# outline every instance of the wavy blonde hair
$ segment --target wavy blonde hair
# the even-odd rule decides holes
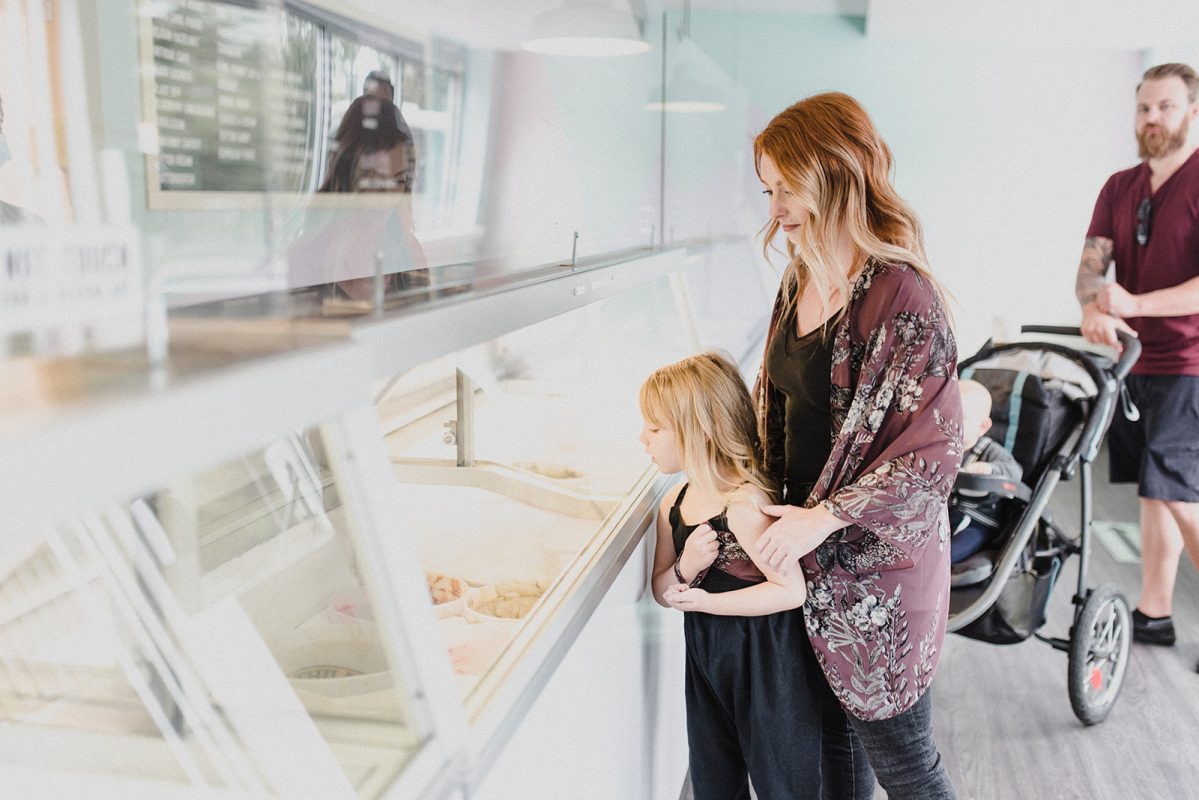
[[[776,498],[777,488],[764,469],[761,444],[754,406],[743,378],[731,359],[720,352],[705,352],[658,369],[642,384],[639,398],[642,417],[651,424],[674,432],[684,468],[689,480],[707,494],[726,495],[733,491],[721,489],[721,484],[730,481],[736,486],[749,482]]]
[[[785,188],[810,212],[810,219],[801,226],[798,246],[787,240],[786,251],[789,260],[783,275],[783,307],[777,324],[782,325],[789,319],[804,289],[811,284],[821,298],[822,318],[828,318],[834,290],[848,303],[851,290],[850,277],[830,261],[842,232],[847,233],[857,255],[880,261],[907,263],[932,284],[948,314],[945,292],[929,271],[920,222],[911,207],[897,194],[891,183],[892,155],[864,109],[853,97],[832,91],[807,98],[780,112],[754,140],[754,160],[759,176],[762,156],[769,156],[779,170]],[[773,218],[765,225],[763,252],[768,257],[781,225]]]

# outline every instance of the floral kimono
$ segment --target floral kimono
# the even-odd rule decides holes
[[[800,560],[809,588],[804,611],[808,635],[828,682],[846,711],[863,720],[887,719],[908,710],[931,684],[944,638],[948,612],[949,564],[947,501],[961,458],[961,409],[955,369],[956,345],[934,287],[907,265],[870,262],[858,276],[845,312],[833,331],[831,366],[832,450],[805,507],[821,504],[848,524]],[[764,367],[756,390],[767,449],[767,466],[776,477],[783,475],[783,395],[769,380]],[[781,307],[781,299],[775,305],[772,333]]]

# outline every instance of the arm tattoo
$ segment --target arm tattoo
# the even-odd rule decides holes
[[[1076,279],[1076,296],[1080,304],[1084,306],[1093,301],[1105,282],[1105,277],[1112,260],[1113,240],[1103,237],[1088,237],[1085,241],[1084,248]]]

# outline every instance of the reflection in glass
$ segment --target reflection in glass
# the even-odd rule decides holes
[[[365,312],[386,295],[429,286],[424,252],[414,234],[410,200],[417,160],[414,140],[398,109],[391,101],[374,94],[364,94],[350,104],[336,132],[327,172],[319,193],[365,195],[368,202],[334,205],[332,209],[314,202],[307,212],[305,228],[287,254],[292,285],[304,286],[329,282],[328,301],[346,300],[362,304]]]
[[[4,128],[5,120],[3,93],[0,91],[0,226],[41,221],[36,215],[22,205],[7,201],[6,197],[14,200],[23,198],[17,197],[18,192],[12,189],[12,194],[4,190],[7,176],[16,176],[24,164],[11,166],[14,155]]]
[[[374,48],[353,41],[334,32],[329,37],[331,79],[329,113],[327,128],[329,132],[328,150],[335,147],[335,134],[351,102],[366,91],[365,83],[373,72],[390,79],[397,74],[397,61],[394,55],[384,53]],[[394,96],[387,99],[395,101]]]
[[[151,193],[180,192],[297,192],[311,189],[316,166],[311,156],[317,133],[318,58],[319,30],[312,21],[271,8],[251,8],[210,0],[190,0],[185,4],[142,2],[143,57],[153,68],[144,72],[150,90],[145,94],[146,113],[157,130],[158,156],[149,159]]]
[[[502,681],[522,657],[527,644],[549,620],[619,522],[621,507],[647,475],[647,463],[638,441],[637,385],[654,367],[693,350],[671,277],[662,279],[414,369],[386,383],[378,394],[377,410],[400,485],[403,523],[416,539],[446,644],[469,712],[478,713],[490,692],[483,688]]]
[[[354,517],[342,504],[338,487],[346,478],[326,456],[322,434],[316,429],[286,437],[263,449],[99,515],[91,515],[34,545],[5,543],[0,562],[0,740],[18,735],[39,743],[26,757],[46,766],[292,796],[379,796],[421,745],[404,686],[387,655],[392,646],[379,631],[375,589],[359,558]]]

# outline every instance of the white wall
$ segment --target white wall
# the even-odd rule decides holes
[[[769,116],[809,94],[827,90],[847,91],[864,103],[896,156],[896,186],[922,217],[932,267],[959,301],[956,311],[961,353],[970,354],[989,336],[995,315],[1015,323],[1078,324],[1072,283],[1096,195],[1109,174],[1136,161],[1133,133],[1133,91],[1144,65],[1140,51],[989,42],[880,41],[866,38],[861,18],[705,11],[693,15],[693,39],[745,87],[754,102]]]

